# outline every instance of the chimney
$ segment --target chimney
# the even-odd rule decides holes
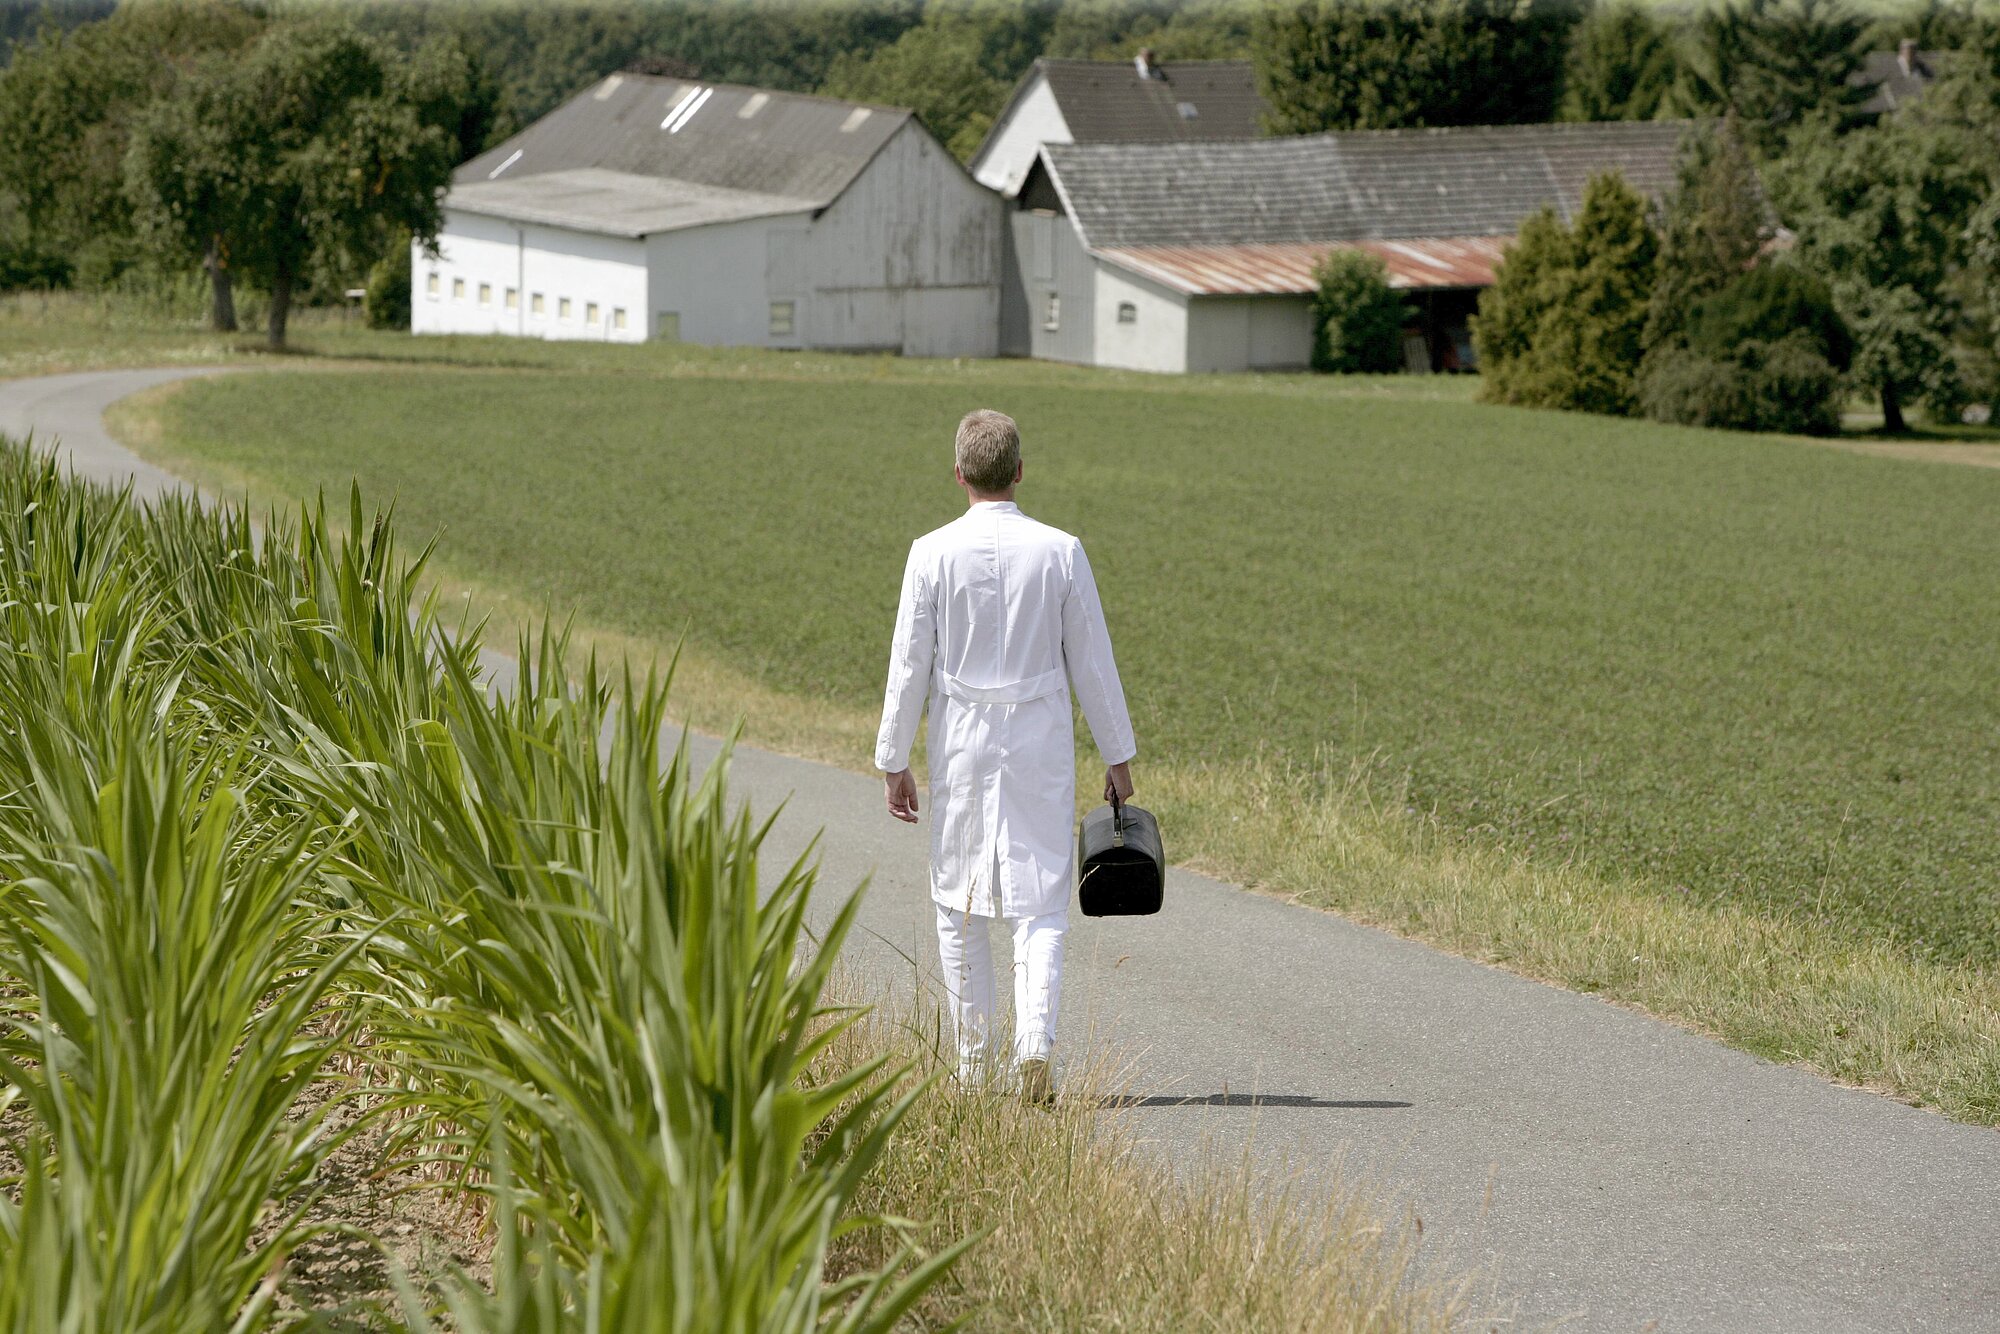
[[[1915,67],[1918,42],[1912,38],[1904,38],[1899,43],[1897,59],[1902,72],[1907,78],[1915,73]]]
[[[1152,48],[1144,47],[1138,53],[1134,61],[1138,77],[1143,80],[1150,80],[1158,77],[1158,73],[1153,62],[1154,52]]]

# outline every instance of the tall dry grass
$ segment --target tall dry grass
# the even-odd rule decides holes
[[[1423,1256],[1421,1230],[1413,1218],[1385,1211],[1371,1181],[1288,1188],[1226,1150],[1187,1164],[1164,1161],[1117,1110],[1125,1096],[1117,1065],[1102,1055],[1067,1070],[1061,1097],[1052,1109],[1030,1106],[1005,1092],[945,1082],[912,1109],[857,1201],[858,1209],[915,1219],[907,1235],[927,1244],[975,1232],[983,1238],[926,1297],[918,1313],[925,1328],[963,1316],[975,1329],[1001,1331],[1239,1332],[1245,1334],[1414,1334],[1463,1327],[1482,1311],[1472,1281],[1446,1273]],[[877,1012],[832,1047],[827,1063],[834,1069],[889,1057],[921,1069],[937,1060],[936,1021],[913,1022],[917,1009]],[[830,1266],[866,1268],[881,1263],[888,1240],[879,1234],[859,1234],[834,1253]]]

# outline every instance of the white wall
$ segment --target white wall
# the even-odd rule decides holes
[[[1096,262],[1095,287],[1094,363],[1099,365],[1137,370],[1176,373],[1187,370],[1189,300],[1101,260]],[[1119,322],[1120,306],[1131,305],[1133,318],[1130,322]]]
[[[803,235],[808,215],[801,214],[712,225],[656,234],[647,239],[646,248],[651,270],[646,337],[656,336],[661,312],[677,315],[680,341],[713,346],[803,347],[810,294],[796,287],[771,281],[772,258],[783,251],[787,241]],[[771,333],[771,301],[794,300],[793,334]]]
[[[1046,77],[1036,71],[1031,88],[1026,89],[1005,122],[997,127],[971,166],[979,182],[1011,198],[1018,193],[1042,143],[1068,144],[1074,140]]]
[[[1289,369],[1306,367],[1310,359],[1311,321],[1309,299],[1303,296],[1260,296],[1252,297],[1191,297],[1188,308],[1187,370],[1195,372],[1228,372],[1255,369]]]
[[[841,196],[795,241],[781,241],[768,264],[774,299],[785,285],[805,293],[807,345],[824,348],[893,350],[909,355],[989,357],[997,354],[1003,199],[973,180],[928,133],[912,120],[896,133]]]
[[[412,332],[421,333],[517,334],[544,338],[636,342],[647,337],[645,248],[643,242],[533,224],[524,225],[448,208],[438,238],[440,255],[434,260],[412,243]],[[534,313],[534,294],[542,294],[543,312]],[[625,312],[624,329],[617,328],[617,311]],[[569,300],[569,318],[562,318],[562,300]],[[509,309],[507,292],[517,293],[515,306]],[[597,308],[595,322],[588,318],[593,302]]]
[[[1310,365],[1313,330],[1310,297],[1275,295],[1249,298],[1249,369],[1303,369]]]
[[[660,336],[662,314],[671,314],[679,341],[709,345],[891,350],[909,355],[987,357],[997,355],[1004,200],[976,182],[913,120],[894,135],[844,193],[817,218],[807,212],[663,232],[643,239],[621,239],[448,210],[437,262],[414,250],[412,326],[416,332],[513,333],[544,337],[641,341]],[[774,331],[773,304],[789,302],[793,311],[790,331]],[[509,288],[520,291],[518,310],[505,306]],[[542,316],[531,310],[535,291],[545,296]],[[571,301],[569,320],[559,317],[562,296]],[[586,320],[590,301],[599,304],[596,323]]]

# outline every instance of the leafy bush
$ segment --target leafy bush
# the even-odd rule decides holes
[[[1793,266],[1778,264],[1758,268],[1694,304],[1684,319],[1686,346],[1660,345],[1648,353],[1639,378],[1640,410],[1657,420],[1721,428],[1826,435],[1837,433],[1843,374],[1852,360],[1853,342],[1824,283]]]
[[[1842,375],[1828,362],[1812,332],[1801,330],[1776,341],[1744,343],[1734,357],[1714,357],[1686,348],[1664,348],[1649,356],[1638,380],[1639,405],[1646,416],[1662,421],[1727,429],[1833,435],[1839,430],[1839,403]]]
[[[412,279],[411,237],[407,231],[399,231],[389,252],[370,269],[365,288],[365,311],[370,328],[408,330],[411,322],[411,291]]]
[[[1361,251],[1335,250],[1328,253],[1314,269],[1317,286],[1312,303],[1314,330],[1312,365],[1318,371],[1351,373],[1392,372],[1403,368],[1401,332],[1406,310],[1402,298],[1390,285],[1385,265],[1378,257]]]
[[[1472,329],[1484,380],[1482,394],[1486,401],[1617,414],[1629,413],[1635,405],[1634,380],[1641,356],[1640,339],[1655,278],[1656,240],[1647,222],[1645,200],[1614,172],[1590,180],[1574,227],[1566,227],[1547,209],[1528,220],[1503,260],[1494,285],[1482,293]]]

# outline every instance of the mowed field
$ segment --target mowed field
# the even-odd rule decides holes
[[[1376,387],[1299,379],[1165,383],[1031,366],[885,369],[871,360],[791,376],[775,357],[752,368],[635,360],[611,370],[435,368],[247,375],[184,385],[155,404],[148,452],[274,496],[361,483],[371,500],[395,500],[405,532],[443,531],[445,567],[639,639],[688,647],[771,690],[854,720],[877,708],[897,581],[909,540],[963,508],[949,478],[949,434],[966,408],[996,406],[1019,419],[1027,445],[1023,508],[1084,537],[1102,586],[1146,764],[1210,773],[1224,802],[1232,773],[1255,768],[1338,789],[1361,773],[1370,800],[1430,813],[1455,837],[1619,880],[1667,899],[1748,907],[1943,963],[2000,961],[2000,472],[1873,458],[1799,443],[1475,405],[1438,381]]]

